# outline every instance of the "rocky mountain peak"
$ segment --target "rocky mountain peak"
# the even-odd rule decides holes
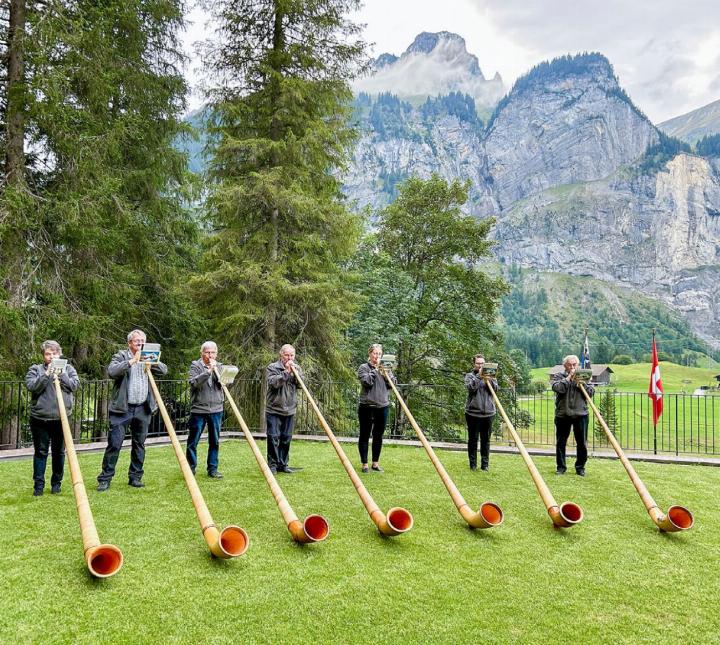
[[[390,92],[401,98],[418,103],[429,97],[458,92],[472,96],[479,107],[493,108],[505,91],[501,77],[497,72],[491,80],[487,80],[481,70],[477,57],[467,51],[466,42],[460,35],[443,31],[434,33],[424,32],[418,35],[402,55],[398,57],[390,53],[383,53],[375,61],[370,74],[354,83],[353,90],[373,95]]]

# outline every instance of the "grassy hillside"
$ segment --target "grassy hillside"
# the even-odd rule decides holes
[[[668,362],[660,362],[661,374],[665,392],[670,393],[691,393],[697,388],[704,385],[716,386],[718,382],[714,377],[720,373],[720,367],[713,362],[713,368],[702,368],[688,367]],[[609,364],[613,371],[611,386],[621,392],[647,392],[649,383],[651,363],[637,363],[632,365],[623,365]],[[548,367],[532,369],[531,373],[533,380],[547,380]]]
[[[501,310],[503,331],[508,349],[522,349],[533,366],[558,363],[565,353],[580,353],[584,336],[584,328],[588,327],[593,362],[608,363],[617,355],[628,355],[637,361],[648,360],[650,349],[652,329],[656,327],[659,349],[677,363],[706,365],[709,349],[704,342],[697,338],[683,320],[662,303],[642,296],[633,291],[589,277],[540,272],[510,267],[504,276],[512,286],[512,292],[503,299]]]

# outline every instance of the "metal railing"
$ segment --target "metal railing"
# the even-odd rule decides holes
[[[651,402],[644,393],[624,393],[598,387],[594,399],[623,448],[633,452],[715,455],[720,453],[720,394],[711,392],[704,396],[681,394],[664,394],[664,412],[657,427],[653,427]],[[400,386],[401,391],[421,427],[431,440],[464,443],[467,437],[464,415],[465,391],[460,383],[458,387],[436,386]],[[523,442],[530,446],[553,446],[555,440],[554,417],[554,397],[551,391],[530,395],[515,396],[514,391],[500,391],[500,397]],[[83,381],[75,396],[75,403],[69,419],[77,443],[104,441],[109,430],[108,409],[113,384],[109,380]],[[29,424],[30,394],[21,382],[0,382],[0,450],[32,446]],[[358,436],[357,411],[358,387],[353,384],[308,381],[308,385],[335,433],[340,436]],[[262,433],[263,390],[261,380],[237,380],[230,388],[250,429]],[[178,434],[186,434],[190,413],[188,382],[180,380],[159,380],[158,385]],[[296,415],[295,434],[322,434],[311,409],[300,394]],[[416,438],[398,406],[393,404],[390,411],[387,434],[391,438]],[[601,450],[608,447],[603,433],[591,416],[587,441],[591,450]],[[508,444],[512,443],[498,416],[494,422],[494,442]],[[166,433],[160,415],[154,415],[148,436],[161,436]],[[222,431],[240,431],[233,416],[226,415]]]

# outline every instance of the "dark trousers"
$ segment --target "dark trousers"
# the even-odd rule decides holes
[[[493,416],[481,418],[472,416],[466,413],[465,416],[468,432],[468,451],[469,465],[473,468],[477,466],[477,454],[478,434],[480,437],[481,466],[489,466],[490,440]]]
[[[207,460],[207,469],[208,473],[217,471],[219,463],[219,454],[220,432],[223,412],[215,413],[191,413],[189,424],[189,428],[186,452],[187,461],[194,472],[197,465],[197,448],[204,428],[207,427],[209,444]]]
[[[577,448],[577,455],[575,465],[576,470],[585,467],[587,460],[587,440],[588,416],[574,416],[572,417],[555,417],[556,435],[556,461],[557,469],[564,471],[566,470],[566,445],[571,429],[574,436]]]
[[[289,467],[289,454],[290,446],[294,424],[294,415],[286,416],[282,416],[267,412],[266,417],[267,451],[267,459],[269,467],[279,471]]]
[[[65,454],[62,428],[60,420],[45,420],[30,417],[30,427],[33,440],[34,451],[33,464],[33,472],[34,490],[39,491],[44,490],[46,465],[50,447],[52,452],[51,469],[52,467],[51,485],[59,485],[63,480]]]
[[[122,444],[128,427],[130,428],[132,441],[130,464],[128,474],[130,480],[141,480],[144,473],[143,466],[145,455],[145,442],[151,417],[145,404],[139,405],[129,405],[126,413],[119,413],[110,412],[109,416],[110,424],[110,431],[108,437],[108,443],[104,454],[101,474],[97,477],[98,482],[109,481],[113,478]]]
[[[368,446],[370,437],[372,434],[372,462],[378,462],[381,452],[384,433],[387,421],[389,408],[387,407],[381,408],[364,405],[359,405],[358,410],[358,414],[360,429],[358,443],[361,464],[365,464],[368,460]]]

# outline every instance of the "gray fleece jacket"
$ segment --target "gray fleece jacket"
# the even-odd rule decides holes
[[[466,374],[464,380],[468,392],[465,409],[466,414],[473,417],[482,418],[493,417],[496,413],[496,407],[489,388],[491,386],[496,393],[499,388],[498,382],[494,379],[490,379],[488,384],[479,373],[473,371]]]
[[[566,372],[555,375],[551,386],[556,395],[555,408],[555,416],[560,418],[569,417],[580,417],[588,415],[588,408],[587,403],[577,384],[569,380]],[[590,397],[594,396],[594,387],[587,382],[584,387]]]
[[[222,387],[215,374],[210,373],[201,358],[192,362],[189,371],[189,376],[191,407],[191,413],[196,414],[212,414],[224,411],[224,393]],[[217,363],[218,372],[223,365]]]
[[[47,367],[43,364],[37,364],[30,367],[25,380],[26,386],[31,393],[31,403],[30,416],[37,419],[48,420],[59,420],[60,416],[54,384],[54,377],[45,373]],[[68,364],[65,371],[59,378],[66,412],[70,414],[73,404],[73,394],[79,386],[79,379],[75,368]]]
[[[266,373],[267,386],[266,401],[266,412],[282,416],[290,416],[295,414],[297,406],[297,384],[294,374],[286,372],[283,363],[280,360],[267,366]],[[303,373],[299,366],[295,364],[295,368],[302,379]]]
[[[132,355],[129,350],[122,350],[114,355],[107,369],[108,375],[114,381],[111,401],[109,407],[109,411],[116,414],[122,414],[128,411],[128,390],[130,371],[130,362]],[[167,374],[168,368],[164,363],[152,364],[150,368],[153,375],[160,376]],[[146,403],[147,412],[154,412],[158,407],[152,392],[152,388],[149,388]]]
[[[357,375],[361,385],[359,404],[362,405],[375,408],[385,408],[389,406],[389,385],[386,378],[380,374],[379,369],[366,362],[361,365],[358,369]],[[388,370],[389,375],[395,385],[398,379]]]

